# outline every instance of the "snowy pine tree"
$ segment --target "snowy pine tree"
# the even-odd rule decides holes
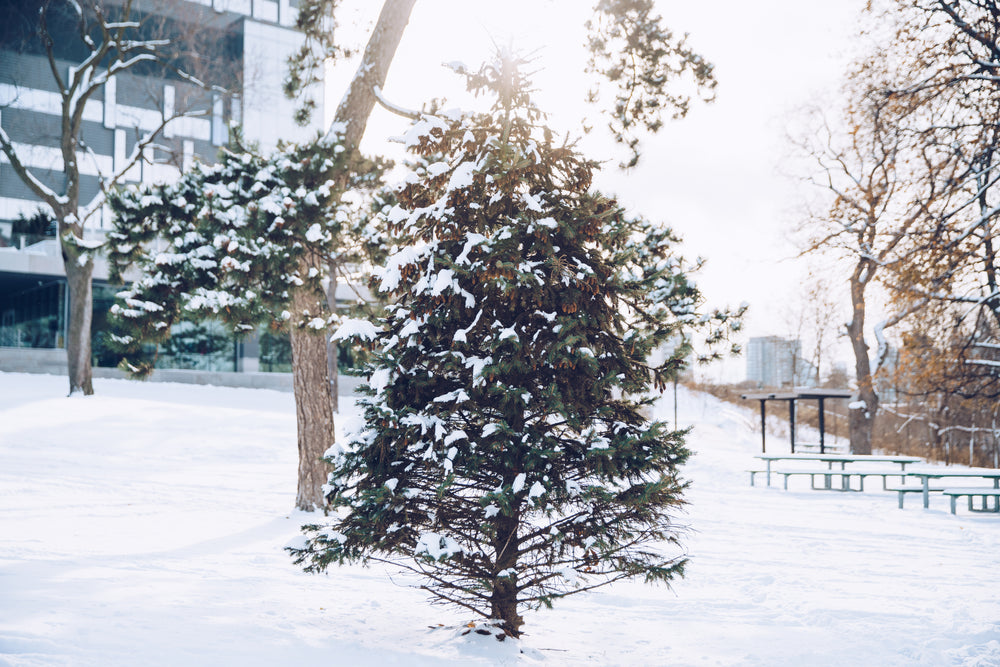
[[[116,218],[108,239],[113,281],[131,267],[141,275],[122,292],[111,313],[115,341],[126,356],[121,367],[139,378],[153,371],[152,361],[142,357],[143,344],[166,342],[175,322],[213,319],[226,323],[237,336],[252,333],[260,324],[290,333],[299,448],[299,479],[296,506],[305,511],[323,503],[322,487],[327,471],[321,458],[334,439],[331,389],[327,374],[327,337],[336,324],[337,313],[330,312],[327,297],[328,281],[337,279],[330,265],[347,263],[364,255],[369,245],[381,246],[380,233],[365,223],[370,191],[380,186],[381,167],[343,146],[341,134],[335,132],[308,145],[288,145],[266,158],[236,144],[223,152],[215,166],[198,163],[175,183],[122,189],[109,199]]]
[[[670,378],[689,348],[683,343],[663,366],[652,368],[645,362],[654,346],[713,320],[697,316],[698,291],[687,280],[668,233],[627,217],[619,204],[589,189],[596,165],[554,139],[540,121],[515,62],[507,61],[469,76],[470,88],[491,90],[498,100],[487,115],[423,116],[405,138],[420,162],[385,221],[402,240],[372,282],[395,300],[381,321],[346,323],[336,335],[370,339],[375,350],[366,390],[363,427],[329,452],[332,525],[304,526],[307,538],[290,552],[309,572],[347,561],[387,561],[420,574],[434,599],[467,608],[500,626],[499,636],[520,636],[523,608],[549,604],[556,598],[634,576],[665,583],[682,572],[684,558],[676,553],[678,532],[670,517],[683,502],[679,467],[688,456],[682,433],[643,416],[646,391]]]

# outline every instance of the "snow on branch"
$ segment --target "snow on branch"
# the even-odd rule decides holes
[[[51,207],[64,204],[68,201],[65,196],[59,195],[36,177],[21,161],[9,136],[4,129],[0,126],[0,147],[9,160],[11,166],[21,179],[42,199]]]
[[[125,176],[132,169],[143,159],[144,152],[147,148],[159,146],[156,141],[168,123],[180,118],[205,116],[208,112],[205,110],[194,110],[176,113],[168,117],[163,118],[157,127],[143,135],[135,144],[132,150],[120,167],[111,174],[107,179],[101,178],[99,182],[100,190],[88,204],[82,208],[81,220],[86,221],[104,206],[108,192],[116,186]]]
[[[79,248],[87,250],[95,250],[103,247],[105,241],[93,239],[87,240],[73,234],[71,234],[72,243]]]
[[[114,62],[109,68],[107,72],[108,77],[113,76],[120,72],[130,69],[140,62],[145,61],[157,61],[157,55],[150,53],[143,53],[132,57],[127,60]]]
[[[379,104],[388,111],[397,115],[408,118],[412,120],[418,120],[422,115],[420,112],[406,109],[388,101],[383,94],[380,86],[376,85],[372,87],[372,91]]]
[[[152,39],[148,40],[124,40],[119,43],[120,50],[129,51],[141,49],[149,49],[155,51],[157,47],[164,46],[168,46],[171,44],[171,40],[167,39]]]
[[[981,359],[967,359],[964,363],[971,365],[977,365],[982,366],[995,367],[1000,368],[1000,361],[989,360]]]
[[[353,338],[370,341],[378,339],[379,330],[370,321],[366,320],[350,318],[345,320],[330,338],[330,342]]]
[[[198,78],[181,69],[174,69],[173,71],[184,80],[204,90],[222,93],[228,93],[229,91],[225,88],[217,85],[205,83]]]

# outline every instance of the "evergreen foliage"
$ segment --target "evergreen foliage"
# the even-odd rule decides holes
[[[464,607],[500,626],[499,637],[521,635],[521,609],[545,605],[562,596],[633,577],[666,583],[684,571],[672,516],[683,504],[679,467],[689,455],[680,432],[642,415],[653,399],[645,393],[673,377],[689,350],[690,331],[703,327],[718,343],[730,323],[731,314],[698,315],[699,293],[687,277],[670,232],[629,217],[617,203],[590,189],[596,165],[554,138],[542,123],[516,62],[509,60],[468,75],[470,88],[493,93],[498,100],[488,114],[423,116],[405,137],[418,162],[384,221],[398,242],[372,284],[394,300],[378,323],[346,322],[335,336],[370,340],[374,352],[363,399],[364,425],[327,454],[334,469],[327,488],[333,524],[304,526],[307,538],[290,552],[309,571],[322,571],[332,563],[386,561],[419,574],[435,600]],[[651,368],[646,362],[654,346],[681,340],[664,364]]]
[[[276,331],[294,327],[321,332],[328,329],[337,315],[329,312],[291,312],[291,292],[296,289],[312,290],[321,304],[327,264],[332,257],[350,261],[367,245],[380,245],[380,239],[357,209],[370,199],[356,195],[377,188],[382,168],[344,149],[336,136],[300,146],[288,146],[267,159],[241,146],[238,138],[214,166],[198,163],[176,183],[121,189],[110,200],[116,218],[107,242],[113,281],[121,280],[125,271],[134,266],[141,276],[120,294],[121,302],[110,310],[116,332],[113,339],[127,355],[122,367],[140,377],[152,372],[152,361],[141,356],[142,343],[164,343],[174,322],[220,319],[238,335],[247,335],[263,322]]]
[[[172,327],[171,336],[165,342],[160,352],[169,362],[171,368],[203,368],[214,369],[218,367],[233,369],[234,360],[234,347],[232,338],[218,322],[208,321],[198,323],[182,322]]]
[[[11,232],[12,240],[16,245],[22,242],[27,245],[37,243],[48,238],[55,238],[57,234],[57,221],[44,211],[40,210],[28,217],[21,213],[12,222]]]

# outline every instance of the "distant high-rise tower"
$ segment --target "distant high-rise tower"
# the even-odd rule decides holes
[[[747,348],[747,379],[761,387],[780,387],[807,384],[813,375],[813,368],[801,357],[801,342],[797,339],[786,339],[775,336],[750,338]]]

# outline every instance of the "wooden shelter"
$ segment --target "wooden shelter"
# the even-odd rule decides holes
[[[790,430],[790,445],[792,454],[796,452],[796,402],[802,400],[818,400],[819,425],[819,447],[820,453],[825,453],[825,401],[829,399],[849,399],[854,395],[850,390],[807,388],[796,388],[791,390],[782,392],[750,393],[741,395],[742,400],[759,400],[762,432],[762,453],[766,453],[766,401],[784,401],[788,403]]]

